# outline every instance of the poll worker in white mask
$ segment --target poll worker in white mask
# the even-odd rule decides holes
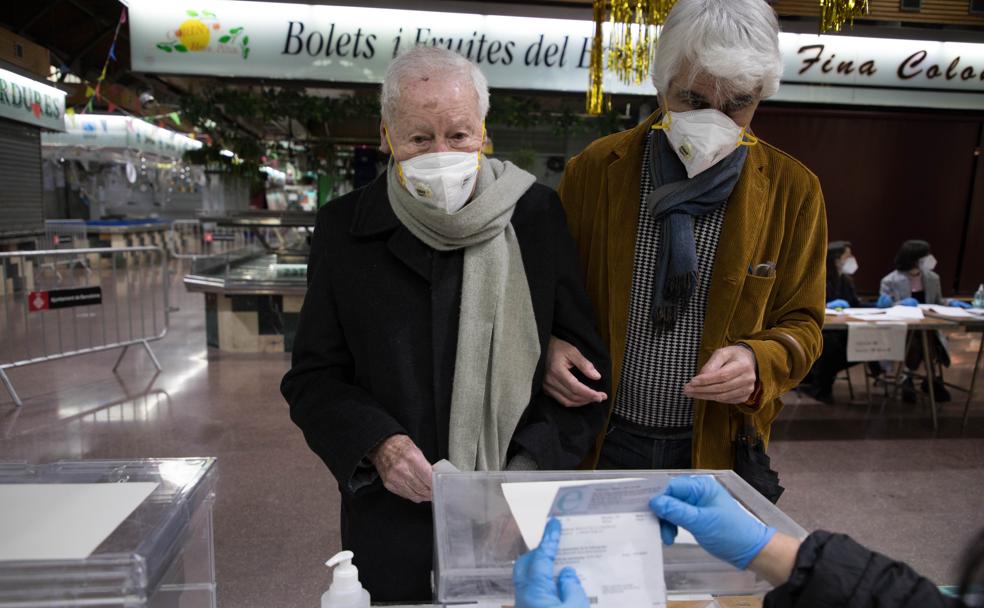
[[[828,244],[826,263],[826,308],[834,311],[859,307],[863,305],[857,294],[853,277],[859,268],[851,243],[846,241],[833,241]],[[842,329],[824,329],[823,334],[823,352],[814,365],[808,377],[809,382],[802,383],[799,390],[820,401],[827,403],[833,402],[833,385],[837,374],[853,365],[847,358],[847,331]],[[874,376],[880,375],[883,371],[879,363],[871,362],[867,365]]]
[[[940,275],[935,272],[937,261],[928,242],[923,240],[907,240],[901,246],[895,257],[895,270],[882,278],[878,306],[883,308],[895,305],[910,306],[929,304],[970,308],[969,304],[960,300],[944,298],[942,294]],[[937,401],[945,402],[952,398],[944,383],[941,368],[950,366],[950,359],[945,336],[940,332],[934,332],[930,350],[937,373],[934,383],[934,395]],[[906,374],[902,386],[902,397],[907,402],[915,402],[917,395],[911,374],[924,362],[922,346],[919,340],[912,340],[906,358]],[[920,387],[925,394],[929,391],[928,383],[924,378]]]
[[[777,92],[782,69],[776,14],[765,0],[679,0],[668,15],[651,68],[659,109],[632,129],[597,140],[569,162],[559,190],[583,264],[582,268],[613,363],[613,408],[599,454],[601,468],[731,468],[746,473],[736,455],[735,438],[745,429],[763,451],[782,405],[779,396],[799,383],[820,353],[824,303],[825,211],[819,181],[803,164],[753,135],[752,121],[760,102]],[[579,350],[558,336],[551,341],[546,389],[570,408],[598,402],[609,397],[577,380],[572,370],[590,378],[592,369]]]
[[[312,450],[325,462],[341,490],[341,546],[354,552],[361,580],[375,602],[430,603],[433,558],[432,465],[446,459],[462,471],[573,469],[586,458],[604,424],[606,405],[566,408],[542,390],[548,340],[552,334],[578,345],[596,371],[593,390],[609,391],[609,363],[578,268],[577,255],[557,194],[514,165],[482,155],[489,96],[487,83],[479,68],[460,55],[441,48],[418,47],[395,58],[387,70],[381,92],[381,147],[392,154],[387,172],[368,185],[327,204],[318,214],[308,269],[309,283],[292,350],[292,367],[281,384],[293,418]]]

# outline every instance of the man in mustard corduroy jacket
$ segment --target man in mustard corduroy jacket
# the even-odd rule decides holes
[[[797,385],[821,351],[827,221],[818,178],[794,158],[752,136],[749,126],[760,101],[776,93],[782,70],[776,14],[764,0],[678,0],[662,30],[652,72],[660,109],[636,128],[599,139],[570,161],[559,189],[570,227],[579,248],[586,283],[613,361],[612,414],[600,451],[599,468],[733,468],[735,438],[748,421],[767,444],[771,425],[782,407],[779,395]],[[548,355],[547,392],[571,408],[608,398],[580,383],[570,371],[575,367],[590,379],[597,375],[570,344],[553,338]]]

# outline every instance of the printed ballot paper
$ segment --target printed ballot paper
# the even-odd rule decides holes
[[[600,480],[593,482],[555,482],[503,483],[502,489],[525,540],[531,549],[538,546],[547,519],[554,516],[561,522],[562,532],[556,570],[569,566],[575,569],[592,604],[600,608],[625,606],[663,608],[666,604],[666,591],[663,570],[662,544],[658,520],[648,508],[649,498],[662,492],[669,480],[668,476],[659,478]],[[539,530],[531,532],[534,525]]]

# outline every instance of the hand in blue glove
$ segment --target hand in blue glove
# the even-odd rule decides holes
[[[826,308],[831,309],[836,309],[840,308],[842,309],[850,307],[850,303],[843,299],[836,299],[826,304]]]
[[[876,308],[888,308],[892,307],[893,303],[892,298],[886,294],[881,294],[879,298],[876,303]]]
[[[568,567],[561,570],[555,582],[553,575],[554,563],[558,549],[561,532],[561,523],[553,517],[547,524],[542,540],[538,548],[520,557],[514,565],[513,575],[516,597],[515,608],[589,608],[589,601],[574,570]]]
[[[914,307],[918,307],[919,303],[915,298],[910,297],[902,300],[899,303],[900,306]]]
[[[660,519],[662,540],[666,544],[672,544],[679,525],[691,532],[701,546],[710,553],[740,569],[745,569],[774,535],[777,530],[765,526],[743,509],[731,495],[714,479],[708,476],[682,476],[673,478],[662,495],[654,497],[650,502],[650,507]]]
[[[950,303],[951,306],[963,309],[968,309],[972,308],[971,304],[960,300],[951,300]]]

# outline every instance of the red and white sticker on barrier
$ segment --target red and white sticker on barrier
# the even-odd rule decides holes
[[[29,312],[36,312],[53,309],[69,308],[79,306],[98,305],[102,303],[102,296],[101,287],[78,288],[42,291],[33,291],[29,292],[27,300]]]

